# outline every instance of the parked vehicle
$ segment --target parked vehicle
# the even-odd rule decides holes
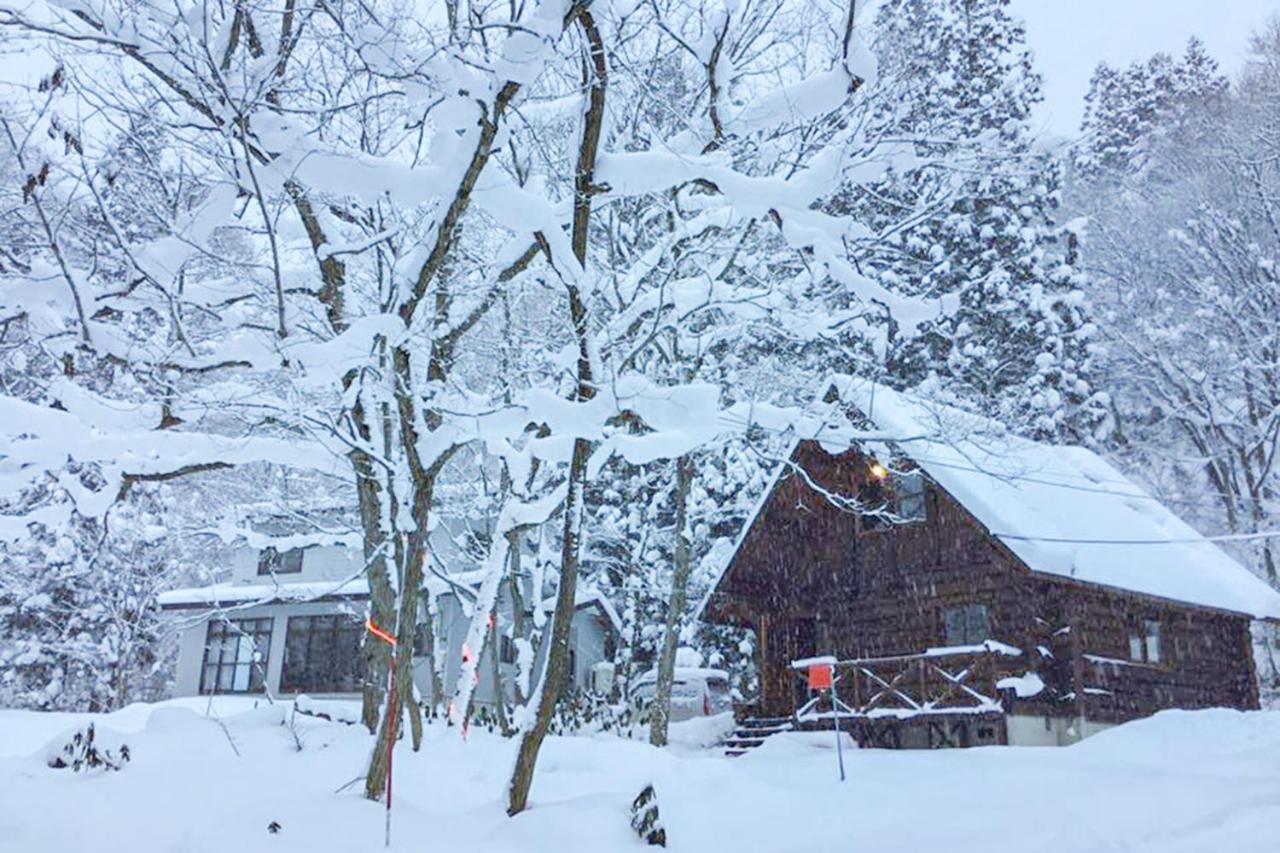
[[[672,687],[670,721],[677,722],[701,716],[710,716],[732,711],[732,699],[728,673],[722,670],[697,667],[675,667]],[[656,692],[656,668],[637,676],[631,683],[631,701],[636,707],[652,702]]]

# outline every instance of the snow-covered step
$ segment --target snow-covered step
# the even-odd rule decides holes
[[[759,746],[769,737],[778,733],[791,730],[794,725],[789,717],[772,717],[770,718],[748,718],[740,722],[733,732],[722,740],[721,744],[724,748],[726,756],[732,757],[741,755]]]

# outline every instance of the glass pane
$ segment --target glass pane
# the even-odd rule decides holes
[[[1146,623],[1146,657],[1149,662],[1155,663],[1161,661],[1161,649],[1160,626],[1158,621],[1148,620]]]
[[[1143,659],[1142,639],[1135,633],[1130,635],[1129,640],[1129,655],[1131,660],[1140,661]]]
[[[238,664],[246,664],[251,663],[254,659],[255,645],[252,636],[243,634],[236,637],[234,641],[235,645],[233,659]]]
[[[286,691],[293,692],[303,689],[304,675],[307,659],[307,650],[306,646],[310,621],[310,617],[290,617],[286,624],[286,643],[284,655],[281,689]]]
[[[895,488],[899,497],[898,515],[905,521],[914,521],[923,520],[925,516],[924,485],[923,477],[919,471],[913,471],[897,477],[895,481]]]
[[[974,605],[968,608],[966,635],[968,644],[978,644],[983,642],[988,638],[989,630],[987,609],[985,605]]]
[[[962,608],[949,608],[944,611],[944,628],[946,636],[946,645],[951,646],[965,645],[964,614]]]

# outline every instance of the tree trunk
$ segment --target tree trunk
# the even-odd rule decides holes
[[[549,648],[541,685],[534,693],[538,700],[536,717],[533,725],[523,734],[510,785],[508,814],[514,816],[525,809],[540,746],[547,733],[554,710],[562,691],[568,666],[570,630],[575,608],[585,471],[590,452],[589,441],[578,437],[574,442],[565,507],[565,520],[562,544],[561,574],[556,607],[549,639]]]
[[[539,748],[546,734],[563,684],[568,664],[570,628],[575,609],[586,470],[591,451],[589,440],[579,437],[574,442],[568,476],[558,596],[540,694],[535,722],[522,738],[509,789],[508,815],[514,816],[526,808]],[[589,60],[583,66],[583,85],[590,88],[575,173],[573,217],[571,243],[576,258],[585,269],[596,159],[603,125],[607,76],[607,66],[602,38],[590,12],[583,8],[577,19],[588,44]],[[566,286],[569,313],[578,350],[576,401],[585,402],[595,396],[587,312],[579,287],[570,282]]]
[[[370,589],[370,605],[369,618],[380,627],[389,627],[394,613],[394,595],[389,580],[382,524],[378,482],[368,455],[360,451],[352,451],[351,458],[357,481],[357,497],[363,532],[363,552]],[[379,710],[383,704],[388,675],[389,651],[385,643],[366,632],[363,641],[364,677],[362,687],[362,721],[372,734],[377,730]],[[358,424],[362,419],[358,411],[353,414]]]
[[[655,694],[650,723],[650,743],[656,746],[666,746],[668,739],[668,727],[675,662],[686,602],[688,582],[691,570],[691,539],[688,517],[688,498],[694,474],[694,465],[690,453],[677,458],[674,495],[676,536],[674,546],[672,589],[666,619],[664,642],[657,669]]]

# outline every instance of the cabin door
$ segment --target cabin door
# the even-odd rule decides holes
[[[762,644],[762,689],[765,714],[776,716],[789,716],[807,700],[807,692],[802,677],[791,669],[791,661],[814,656],[816,652],[816,625],[812,618],[772,619]]]

